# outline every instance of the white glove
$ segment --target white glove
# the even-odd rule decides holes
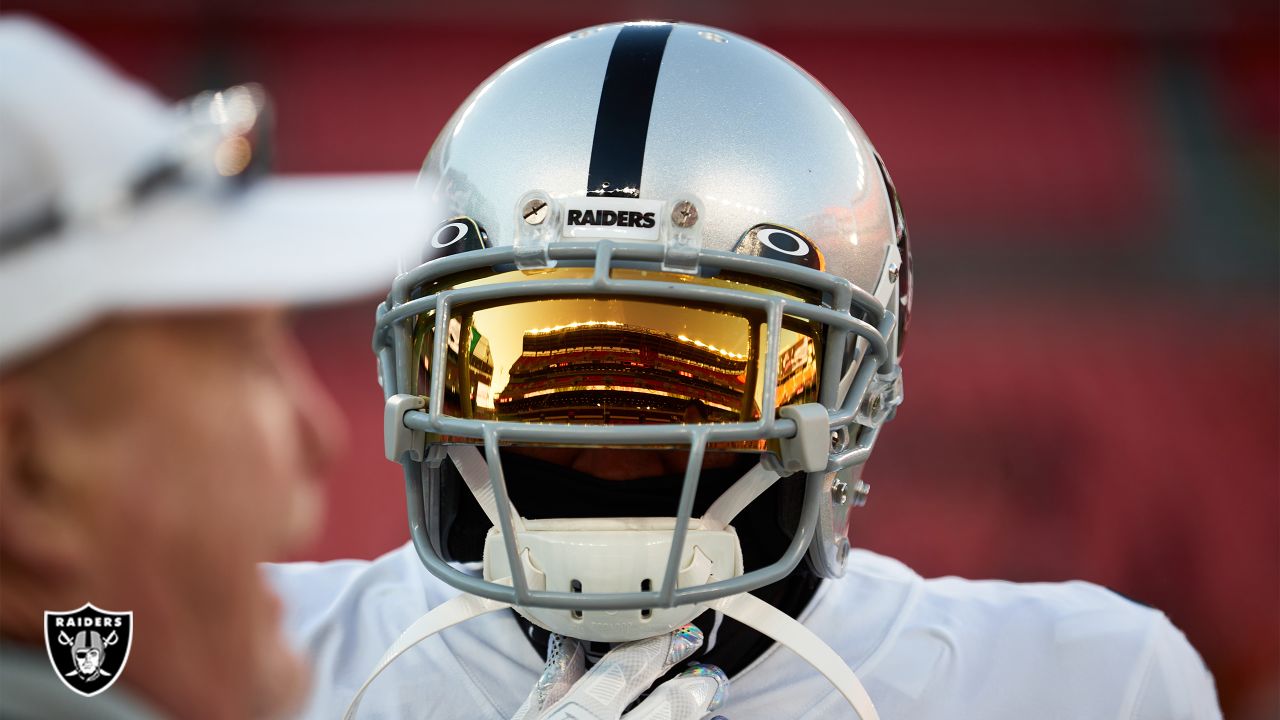
[[[689,658],[703,643],[703,634],[696,626],[687,625],[673,633],[620,645],[612,650],[584,675],[585,653],[577,641],[553,634],[546,668],[532,691],[511,720],[702,720],[723,704],[728,684],[725,674],[718,668],[708,665],[696,665],[658,687],[639,705],[622,719],[622,711],[667,670]]]

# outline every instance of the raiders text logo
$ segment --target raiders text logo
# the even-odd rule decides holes
[[[651,228],[656,225],[655,212],[647,212],[603,210],[597,211],[572,209],[567,212],[567,219],[568,225],[588,225]]]
[[[610,238],[654,241],[659,239],[659,221],[664,203],[658,201],[628,198],[600,197],[582,198],[569,198],[563,201],[563,220],[562,235],[566,238]]]
[[[133,612],[106,612],[87,602],[77,610],[62,612],[45,611],[45,632],[46,648],[54,670],[68,688],[81,695],[91,697],[104,691],[117,680],[127,661],[131,645]]]

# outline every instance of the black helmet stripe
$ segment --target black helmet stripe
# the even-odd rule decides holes
[[[668,38],[673,26],[668,23],[625,24],[615,39],[604,78],[597,115],[589,170],[587,191],[590,196],[619,197],[638,197],[650,116],[658,74]]]

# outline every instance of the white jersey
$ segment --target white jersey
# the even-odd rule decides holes
[[[892,559],[861,550],[852,553],[845,578],[825,582],[799,619],[838,652],[858,674],[884,720],[1027,719],[1207,720],[1221,718],[1211,677],[1194,649],[1162,613],[1136,604],[1090,583],[1028,584],[948,578],[926,580]],[[389,644],[416,618],[458,593],[426,572],[410,543],[372,562],[350,561],[272,565],[266,571],[284,601],[286,634],[313,663],[313,685],[304,718],[337,719]],[[358,716],[365,719],[507,720],[525,699],[544,665],[509,611],[481,616],[429,639],[396,661],[368,690]],[[732,679],[727,702],[719,712],[734,720],[839,720],[856,717],[845,702],[806,662],[776,646]]]

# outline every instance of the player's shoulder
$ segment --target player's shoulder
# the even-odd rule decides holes
[[[446,600],[456,593],[428,573],[417,557],[412,544],[406,544],[371,560],[337,560],[322,562],[298,562],[262,565],[265,576],[285,605],[288,619],[304,623],[309,618],[340,616],[346,611],[368,614],[384,604],[396,614],[411,617],[411,613],[421,613]]]
[[[1001,580],[976,580],[951,576],[925,579],[899,561],[864,550],[853,551],[846,580],[856,585],[891,586],[894,594],[908,593],[902,603],[903,616],[899,618],[900,628],[925,627],[963,643],[967,638],[982,639],[982,646],[996,652],[989,640],[1007,635],[1040,648],[1102,644],[1114,650],[1117,644],[1130,643],[1139,646],[1165,617],[1158,611],[1124,597],[1104,587],[1083,581],[1019,583]]]
[[[1059,582],[1015,582],[987,579],[979,580],[949,576],[925,580],[916,611],[920,620],[959,633],[979,635],[989,638],[994,634],[1014,634],[1040,646],[1069,647],[1102,645],[1114,650],[1118,644],[1140,646],[1164,617],[1160,612],[1094,583],[1078,580]]]
[[[924,579],[898,561],[865,551],[853,552],[843,592],[867,596],[884,595],[898,598],[898,613],[888,616],[881,642],[863,653],[861,670],[883,686],[882,691],[908,706],[950,701],[978,686],[999,682],[998,707],[988,708],[989,717],[1030,716],[1050,708],[1070,709],[1068,717],[1123,717],[1218,718],[1211,678],[1196,652],[1163,613],[1093,583],[1081,581],[1026,583],[946,577]]]

